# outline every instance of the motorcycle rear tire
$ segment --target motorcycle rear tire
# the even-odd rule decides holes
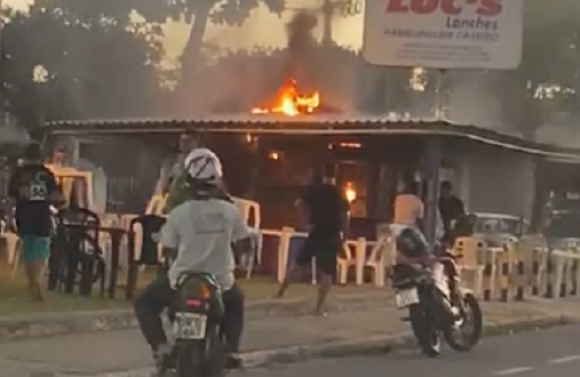
[[[441,348],[441,340],[434,323],[428,317],[422,305],[420,304],[416,304],[409,307],[409,315],[412,329],[421,350],[424,354],[430,357],[436,357],[440,354]]]
[[[466,337],[462,334],[458,336],[457,332],[462,330],[459,328],[449,328],[445,330],[443,334],[446,342],[453,350],[460,352],[468,352],[479,342],[483,329],[483,318],[481,308],[476,298],[471,294],[466,294],[464,298],[463,298],[465,306],[470,313],[473,329],[472,333]]]
[[[205,377],[205,340],[198,341],[190,341],[181,343],[176,345],[175,356],[175,364],[177,375],[177,377],[191,377],[189,376]]]

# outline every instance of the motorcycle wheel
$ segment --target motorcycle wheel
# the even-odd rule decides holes
[[[481,308],[476,298],[471,294],[466,294],[463,299],[464,301],[465,313],[462,313],[462,322],[460,326],[454,326],[447,329],[443,333],[446,343],[454,350],[460,352],[466,352],[470,350],[478,343],[482,333],[483,327],[483,321]]]
[[[441,341],[437,330],[433,322],[427,316],[424,309],[420,304],[409,306],[409,316],[413,332],[423,353],[430,357],[435,357],[439,355],[441,350]]]
[[[211,341],[209,341],[206,347],[207,357],[205,369],[205,377],[223,377],[227,372],[225,368],[229,353],[229,349],[221,333],[221,328],[216,327]]]
[[[205,349],[205,340],[201,341],[194,341],[184,342],[175,346],[175,368],[177,377],[188,377],[192,376],[201,377],[205,377],[204,369]]]

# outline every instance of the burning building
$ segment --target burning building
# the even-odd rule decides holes
[[[308,180],[310,169],[325,161],[333,161],[338,167],[338,181],[350,203],[356,235],[368,236],[378,223],[391,221],[392,204],[400,178],[406,173],[414,171],[424,184],[423,193],[433,218],[437,194],[437,181],[450,180],[470,211],[504,213],[532,220],[549,188],[538,178],[566,163],[580,164],[580,151],[539,144],[485,129],[425,119],[405,119],[341,112],[326,101],[320,78],[324,67],[318,66],[312,33],[317,21],[307,14],[298,14],[288,26],[288,57],[276,83],[277,90],[266,94],[263,99],[237,114],[222,116],[209,115],[190,119],[171,119],[52,122],[46,126],[51,139],[63,139],[71,144],[77,156],[95,161],[111,177],[133,177],[137,182],[127,196],[136,202],[117,211],[141,212],[152,191],[161,162],[166,155],[171,154],[179,134],[186,130],[204,130],[207,135],[206,142],[220,157],[224,163],[227,183],[234,195],[252,198],[261,203],[263,228],[279,228],[285,225],[300,226],[293,215],[293,203]],[[132,151],[120,158],[119,151]],[[559,179],[553,176],[550,181],[556,183]]]

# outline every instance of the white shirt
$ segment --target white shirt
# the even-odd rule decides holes
[[[230,290],[235,281],[234,276],[235,262],[231,244],[250,236],[248,229],[239,211],[235,205],[224,200],[212,199],[202,201],[196,200],[191,200],[182,204],[171,211],[164,226],[161,231],[161,243],[164,247],[177,249],[177,256],[169,270],[169,277],[172,287],[175,287],[177,280],[182,273],[193,272],[200,272],[213,274],[224,291]]]
[[[417,219],[422,219],[424,216],[424,206],[421,200],[416,195],[410,194],[400,194],[396,196],[394,207],[394,217],[393,221],[395,224],[417,226]]]

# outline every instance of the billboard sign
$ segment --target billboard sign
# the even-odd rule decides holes
[[[364,27],[363,56],[371,64],[387,66],[417,66],[440,69],[516,69],[521,61],[523,38],[523,0],[366,0]]]

